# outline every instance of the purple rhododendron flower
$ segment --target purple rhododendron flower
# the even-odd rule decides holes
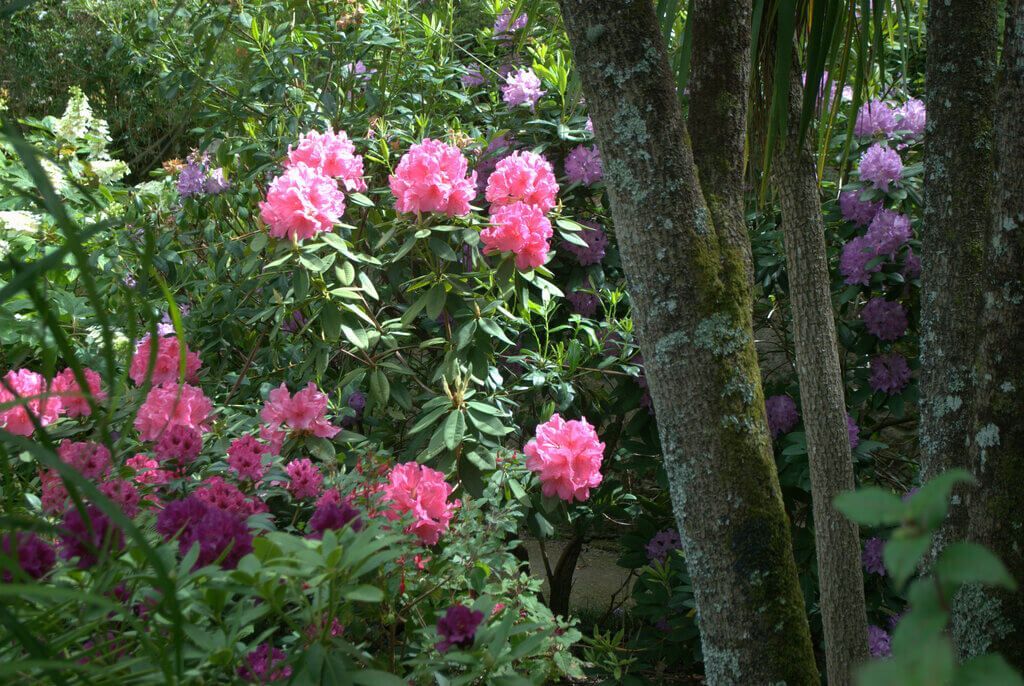
[[[308,320],[300,310],[295,310],[281,325],[281,331],[288,333],[297,333],[305,326]]]
[[[273,647],[268,643],[261,643],[257,649],[247,654],[245,662],[238,669],[238,675],[247,682],[265,684],[288,679],[292,673],[292,668],[284,663],[286,659],[285,653],[281,650]]]
[[[921,259],[914,253],[912,249],[908,249],[907,253],[904,259],[904,264],[902,272],[903,276],[907,279],[915,279],[920,278],[922,271]]]
[[[206,192],[206,172],[204,168],[190,161],[185,166],[180,172],[177,183],[177,189],[180,197],[185,198],[194,195],[202,194]]]
[[[844,219],[858,225],[867,226],[882,208],[883,204],[881,200],[873,201],[866,201],[861,198],[861,190],[841,191],[839,198],[840,211]]]
[[[600,300],[598,296],[588,292],[579,290],[574,290],[566,296],[574,311],[582,316],[590,318],[596,314],[600,303]]]
[[[891,646],[889,634],[883,628],[871,624],[868,628],[869,653],[873,658],[884,658],[891,656]]]
[[[461,78],[461,83],[464,87],[469,88],[479,86],[485,84],[485,79],[479,68],[472,67],[467,69],[467,71]]]
[[[600,155],[597,146],[585,146],[581,144],[572,150],[566,158],[565,163],[566,175],[570,182],[588,186],[592,185],[603,178],[603,169]]]
[[[444,654],[451,646],[468,647],[472,645],[477,629],[483,620],[483,612],[472,610],[460,604],[456,604],[448,608],[444,616],[437,621],[437,630],[442,639],[436,645],[437,649]]]
[[[866,571],[871,574],[876,574],[880,576],[886,576],[887,572],[883,560],[883,555],[884,541],[878,537],[874,537],[869,539],[865,542],[862,554],[862,563]]]
[[[311,518],[307,527],[311,538],[322,538],[324,531],[340,529],[351,522],[351,526],[354,531],[360,531],[364,526],[358,510],[346,499],[339,503],[325,502],[318,507]]]
[[[34,533],[23,533],[13,532],[5,535],[0,541],[0,553],[9,558],[28,576],[33,579],[40,579],[51,571],[55,564],[56,554],[52,546],[46,543]],[[4,569],[0,574],[0,582],[9,583],[14,579],[12,573]]]
[[[597,223],[586,221],[578,222],[586,228],[577,235],[588,245],[584,247],[564,240],[561,245],[562,249],[573,254],[580,266],[599,264],[605,256],[608,239],[602,228]]]
[[[899,123],[898,128],[908,131],[912,137],[920,137],[924,132],[926,124],[926,108],[924,102],[915,98],[911,98],[904,103],[898,112]]]
[[[898,249],[908,242],[912,236],[911,222],[908,216],[884,208],[878,212],[872,220],[865,236],[871,241],[877,255],[887,255],[894,257]]]
[[[861,313],[861,317],[865,324],[867,331],[882,341],[891,342],[896,340],[904,335],[908,327],[907,309],[898,302],[887,300],[881,297],[874,297],[866,304]]]
[[[848,437],[851,449],[856,449],[860,442],[860,429],[859,427],[851,415],[848,412],[846,416]]]
[[[511,38],[510,34],[523,28],[527,25],[528,19],[528,15],[524,12],[519,12],[513,21],[511,8],[506,8],[496,17],[493,29],[495,40],[507,40]]]
[[[679,533],[674,529],[666,529],[655,534],[645,546],[645,550],[649,561],[654,561],[665,562],[672,551],[677,550],[681,548],[681,541]]]
[[[903,167],[901,158],[897,152],[882,144],[876,143],[870,147],[861,160],[859,168],[860,179],[871,183],[875,187],[888,193],[890,185],[901,180]]]
[[[511,107],[527,104],[532,112],[535,108],[536,102],[547,92],[541,88],[541,81],[531,69],[524,68],[508,74],[506,78],[506,83],[502,88],[502,98]]]
[[[795,401],[787,395],[774,395],[765,400],[768,425],[772,437],[776,438],[780,435],[790,432],[797,425],[799,418]]]
[[[62,546],[60,556],[65,560],[79,557],[78,565],[79,569],[87,569],[98,563],[101,554],[105,552],[119,552],[123,546],[123,534],[102,511],[92,504],[85,507],[85,518],[78,509],[73,507],[66,512],[61,527],[61,538]]]
[[[893,395],[900,393],[909,383],[911,376],[911,371],[905,357],[897,353],[890,352],[873,357],[870,362],[870,370],[869,385],[873,390]]]
[[[869,283],[871,274],[880,271],[881,263],[869,267],[869,263],[877,257],[876,251],[870,240],[864,236],[859,236],[850,240],[844,245],[840,255],[840,271],[844,278],[844,282],[849,285],[865,285]]]
[[[896,114],[889,104],[880,100],[874,99],[863,104],[858,112],[855,124],[854,132],[855,136],[867,137],[881,134],[887,136],[896,130]]]

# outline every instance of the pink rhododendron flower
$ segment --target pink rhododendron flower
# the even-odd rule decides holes
[[[267,452],[272,455],[280,455],[284,442],[287,437],[287,432],[279,429],[278,427],[273,427],[264,425],[260,427],[259,434],[260,439],[267,443]]]
[[[90,442],[75,442],[65,438],[58,447],[58,454],[62,461],[75,469],[88,479],[99,481],[105,478],[110,473],[112,465],[110,451],[101,444]]]
[[[339,432],[340,428],[331,425],[326,418],[328,399],[312,381],[307,386],[292,396],[283,382],[279,388],[270,391],[267,401],[261,413],[261,417],[273,429],[277,430],[283,425],[293,432],[308,433],[324,438],[331,438]]]
[[[355,153],[355,146],[344,131],[335,132],[329,128],[326,132],[310,131],[302,136],[295,149],[289,148],[287,168],[302,164],[320,171],[323,175],[339,179],[348,192],[365,192],[367,187],[363,177],[363,157]]]
[[[445,480],[441,472],[414,462],[407,462],[396,466],[389,472],[388,481],[384,486],[384,499],[391,502],[391,508],[384,513],[388,519],[395,520],[407,513],[411,513],[414,520],[406,529],[406,533],[414,533],[425,545],[433,545],[448,528],[459,501],[449,502],[448,498],[451,494],[452,488]]]
[[[532,69],[524,68],[508,74],[505,78],[506,83],[502,88],[502,98],[511,108],[523,104],[528,104],[531,110],[534,110],[536,103],[546,92],[541,87],[541,82]]]
[[[603,168],[601,158],[597,146],[589,146],[579,145],[570,152],[565,161],[566,177],[573,183],[589,186],[603,179]]]
[[[69,495],[59,474],[50,470],[39,470],[42,510],[49,514],[57,514],[65,511]]]
[[[414,144],[401,159],[389,181],[390,187],[396,199],[395,207],[399,212],[416,214],[436,212],[452,216],[463,216],[470,212],[470,201],[475,197],[476,171],[467,176],[468,161],[458,148],[429,138],[418,144]]]
[[[486,199],[494,205],[501,206],[522,202],[536,207],[543,213],[549,212],[555,205],[559,188],[550,164],[543,156],[529,151],[522,152],[516,151],[497,162],[494,170],[487,179]]]
[[[218,476],[206,478],[201,487],[194,492],[194,496],[206,504],[226,512],[234,513],[244,518],[254,514],[269,510],[264,502],[255,497],[249,498],[235,486]]]
[[[147,441],[157,440],[166,428],[173,425],[182,425],[196,429],[202,433],[210,430],[207,421],[212,410],[212,403],[199,388],[186,384],[165,383],[150,390],[134,421],[134,425],[140,434],[140,440]]]
[[[135,473],[132,478],[138,485],[158,485],[166,483],[174,479],[174,474],[167,470],[160,469],[160,463],[156,460],[143,453],[139,453],[126,461],[126,466],[132,469]]]
[[[299,499],[319,497],[323,481],[323,476],[317,467],[307,458],[303,458],[289,462],[285,470],[291,480],[287,487],[294,497]]]
[[[500,206],[493,209],[490,220],[490,225],[482,231],[480,236],[486,255],[495,252],[511,252],[515,254],[516,265],[521,271],[544,265],[550,246],[548,240],[554,235],[550,222],[538,207],[519,202],[511,205]]]
[[[196,460],[202,451],[203,445],[201,432],[192,427],[176,424],[168,427],[161,435],[154,449],[157,458],[163,462],[171,462],[181,468]]]
[[[556,496],[570,502],[574,499],[584,501],[589,497],[590,489],[598,486],[603,479],[600,472],[605,444],[599,441],[595,429],[585,419],[565,421],[556,412],[549,421],[537,427],[535,438],[530,440],[525,447],[527,468],[539,474],[544,496]]]
[[[80,387],[71,368],[66,368],[53,379],[52,389],[55,394],[59,394],[63,408],[69,417],[88,416],[92,413],[87,398],[90,394],[97,404],[107,399],[107,395],[101,388],[101,376],[93,370],[88,368],[83,368],[82,371],[87,383],[88,390],[84,392]]]
[[[137,489],[127,480],[115,479],[99,485],[99,490],[105,495],[120,506],[123,513],[130,518],[135,517],[138,513],[141,496]]]
[[[175,336],[158,336],[156,359],[153,369],[149,368],[151,339],[148,334],[138,344],[132,359],[129,374],[136,385],[143,385],[147,377],[151,374],[153,385],[168,383],[175,383],[179,380],[181,349],[181,341]],[[198,354],[189,350],[186,343],[185,348],[185,381],[194,382],[202,364]]]
[[[237,474],[241,480],[261,481],[268,467],[262,464],[262,456],[270,451],[268,447],[251,436],[247,435],[233,440],[227,450],[228,456],[227,460],[229,468]]]
[[[345,210],[345,199],[335,180],[324,174],[318,169],[301,163],[289,167],[271,183],[266,200],[260,203],[261,219],[268,225],[270,235],[277,238],[289,238],[298,242],[313,237],[318,233],[331,230],[334,224],[338,222]]]
[[[0,427],[15,435],[31,436],[35,429],[31,417],[35,417],[41,425],[46,426],[53,423],[58,419],[63,407],[59,397],[46,397],[48,393],[47,383],[43,376],[26,369],[10,370],[3,378],[4,383],[0,383],[0,406],[20,401],[18,405],[0,409]]]

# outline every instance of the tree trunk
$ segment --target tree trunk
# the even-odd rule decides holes
[[[768,436],[759,368],[753,342],[751,296],[744,250],[728,240],[716,226],[698,180],[692,151],[676,94],[653,4],[649,1],[561,0],[563,17],[594,124],[641,347],[656,412],[671,495],[697,603],[708,684],[815,684],[819,682],[791,545],[790,526],[784,511]],[[743,98],[747,82],[722,84],[730,90],[704,96]],[[734,59],[750,60],[749,41]]]
[[[853,464],[847,429],[844,390],[839,358],[816,166],[811,143],[815,134],[813,127],[807,130],[805,144],[799,142],[802,91],[799,71],[795,71],[790,90],[788,132],[773,161],[775,186],[780,200],[800,393],[810,469],[819,588],[829,686],[847,686],[853,683],[853,669],[868,658],[866,611],[858,527],[836,510],[832,503],[837,494],[855,488]]]
[[[550,590],[548,606],[554,615],[568,618],[569,614],[570,600],[573,584],[574,574],[582,548],[583,540],[578,536],[574,536],[560,555],[549,581]]]
[[[982,300],[976,380],[976,418],[972,434],[972,467],[980,487],[965,494],[969,539],[985,544],[999,556],[1019,583],[1024,583],[1024,496],[1020,486],[1024,481],[1024,118],[1024,1],[1008,2],[1001,74],[1002,79],[996,116],[997,197],[996,215],[985,240],[985,289]],[[962,657],[967,658],[990,651],[999,651],[1019,670],[1024,670],[1024,594],[974,586],[963,589],[954,606],[954,635]]]
[[[929,479],[953,467],[969,468],[969,449],[974,417],[974,367],[985,235],[993,219],[994,196],[992,144],[995,62],[998,38],[997,21],[998,0],[959,0],[928,3],[926,94],[928,121],[925,143],[925,205],[922,244],[920,411],[919,430],[923,479]],[[963,538],[965,516],[955,497],[948,524],[936,543]]]

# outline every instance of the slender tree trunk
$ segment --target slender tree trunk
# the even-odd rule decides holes
[[[792,551],[789,524],[784,510],[768,437],[758,363],[753,343],[751,295],[743,249],[732,244],[719,232],[699,183],[689,138],[682,117],[653,4],[647,0],[561,0],[562,12],[600,145],[617,233],[658,423],[670,489],[696,598],[708,684],[815,684],[819,682]],[[728,83],[721,97],[744,97],[748,83]],[[749,41],[735,59],[750,60]]]
[[[992,221],[994,202],[994,167],[992,146],[995,64],[998,39],[997,18],[998,0],[958,0],[928,3],[926,90],[928,121],[925,143],[925,206],[922,245],[920,416],[919,430],[923,478],[928,479],[952,467],[969,468],[969,449],[974,419],[974,363],[977,350],[977,334],[985,235]],[[937,550],[945,540],[963,539],[965,516],[955,497],[947,527],[937,541]]]
[[[751,63],[746,57],[751,49],[751,6],[749,2],[730,0],[694,0],[692,23],[694,56],[689,83],[690,104],[687,124],[691,133],[693,156],[698,169],[701,187],[721,243],[741,255],[736,268],[742,267],[752,285],[753,273],[750,241],[744,213],[744,157],[748,103],[748,92],[736,90],[738,84],[749,84]]]
[[[790,90],[788,133],[773,161],[775,184],[780,200],[795,343],[796,361],[810,469],[820,599],[829,686],[846,686],[853,683],[853,669],[868,658],[866,611],[858,527],[837,511],[832,504],[837,494],[854,488],[853,462],[847,430],[843,379],[840,366],[816,166],[811,142],[815,134],[813,127],[808,130],[803,146],[799,140],[802,89],[799,71],[795,71]]]
[[[973,432],[971,465],[981,487],[965,494],[969,538],[989,546],[1003,561],[1019,583],[1024,583],[1024,371],[1024,1],[1009,0],[1007,11],[998,106],[996,112],[997,210],[985,242],[985,288],[983,292],[976,380],[976,419]],[[1024,670],[1024,594],[973,586],[963,589],[954,606],[954,635],[962,657],[967,658],[990,651],[999,651],[1019,670]]]

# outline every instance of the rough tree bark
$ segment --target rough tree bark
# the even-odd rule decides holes
[[[995,119],[997,171],[996,212],[985,241],[985,275],[976,370],[976,416],[973,432],[971,464],[980,486],[965,493],[969,539],[985,544],[999,555],[1019,584],[1024,582],[1024,491],[1020,490],[1024,479],[1024,1],[1008,1],[1000,85]],[[1020,670],[1024,670],[1024,594],[973,586],[964,589],[954,604],[954,636],[962,657],[967,658],[990,651],[998,651]]]
[[[929,3],[928,14],[926,78],[927,125],[925,143],[925,203],[922,245],[920,412],[919,432],[923,479],[928,479],[953,467],[969,468],[969,447],[974,414],[974,387],[973,368],[977,347],[977,332],[985,235],[992,221],[995,195],[992,146],[995,64],[998,39],[997,18],[998,0],[959,0]],[[955,499],[946,528],[938,538],[936,550],[947,540],[963,539],[965,515]]]
[[[744,250],[730,241],[716,225],[698,177],[687,130],[683,121],[653,4],[647,0],[561,0],[562,13],[600,146],[615,224],[658,424],[672,498],[696,598],[708,684],[815,684],[819,682],[767,429],[759,370],[753,342],[751,296]],[[704,97],[743,98],[747,82],[722,84],[729,90]],[[750,60],[749,40],[733,58]],[[706,10],[712,3],[696,3],[695,12]],[[735,2],[724,6],[745,9],[749,3]]]
[[[830,288],[830,281],[815,159],[811,143],[815,134],[810,128],[802,145],[799,139],[802,88],[799,70],[795,70],[791,86],[787,136],[781,142],[773,163],[773,177],[780,202],[794,332],[796,360],[810,468],[820,601],[824,633],[828,683],[832,686],[852,685],[854,668],[868,658],[867,623],[858,527],[836,510],[832,503],[837,494],[855,488],[852,456],[847,430],[845,401]]]

